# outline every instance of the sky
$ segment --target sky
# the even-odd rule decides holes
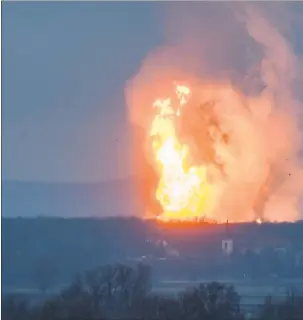
[[[156,3],[80,2],[10,2],[2,5],[2,85],[2,176],[4,180],[85,182],[110,180],[126,176],[131,173],[128,147],[130,141],[124,93],[125,82],[136,72],[147,53],[164,42],[164,37],[159,16],[159,9]]]
[[[181,6],[178,14],[169,16],[169,23],[164,22],[164,12],[171,4],[152,2],[4,2],[2,8],[2,176],[4,180],[63,182],[94,182],[111,180],[127,176],[132,173],[130,161],[130,134],[126,103],[124,93],[126,81],[136,74],[147,54],[166,44],[168,38],[172,39],[185,38],[191,41],[188,37],[193,32],[193,50],[200,49],[195,46],[197,38],[203,45],[203,53],[214,71],[214,65],[220,71],[225,64],[234,70],[240,67],[244,56],[241,41],[236,43],[237,48],[228,44],[228,37],[233,37],[233,33],[227,34],[231,14],[220,14],[215,5],[204,2]],[[292,34],[297,51],[303,52],[302,27]],[[190,7],[191,14],[185,18],[184,9]],[[302,11],[303,6],[295,5],[294,11]],[[213,50],[213,44],[218,45],[217,50]],[[220,48],[224,45],[224,56]]]

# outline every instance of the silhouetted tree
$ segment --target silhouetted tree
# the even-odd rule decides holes
[[[31,316],[30,311],[28,304],[24,298],[23,297],[19,297],[16,295],[10,295],[3,299],[3,300],[1,304],[1,318],[4,320],[18,320],[22,319],[27,320],[31,320]]]
[[[114,313],[124,310],[124,311],[132,309],[149,291],[151,287],[151,271],[149,266],[142,264],[138,264],[135,269],[125,265],[118,264],[114,265],[109,265],[96,268],[85,273],[85,286],[92,297],[95,310],[97,310],[101,307],[109,312]]]
[[[195,288],[182,292],[178,297],[172,298],[150,294],[151,286],[151,270],[149,266],[140,263],[134,268],[120,264],[115,264],[98,267],[77,276],[69,286],[58,295],[48,300],[39,308],[29,308],[22,300],[14,298],[8,299],[2,306],[2,317],[6,320],[89,320],[97,319],[102,320],[111,320],[115,319],[126,320],[225,320],[237,320],[242,319],[239,306],[240,298],[233,287],[215,282],[208,284],[202,284]]]
[[[202,319],[207,320],[221,320],[240,319],[242,316],[240,312],[240,296],[235,291],[233,286],[226,285],[215,282],[207,284],[200,284],[198,287],[186,290],[180,294],[180,300],[183,317],[184,319],[193,320],[198,320]]]
[[[132,307],[137,306],[147,295],[150,291],[152,287],[151,278],[151,270],[150,266],[147,265],[142,263],[139,263],[134,270],[132,275],[132,279],[130,288],[131,296],[130,305],[128,306]]]
[[[77,320],[84,319],[93,319],[94,316],[99,316],[101,312],[96,312],[93,306],[93,299],[91,295],[85,290],[83,281],[81,276],[77,276],[71,284],[70,286],[63,290],[60,295],[49,300],[44,304],[42,311],[42,316],[43,320],[50,320],[59,318],[62,319],[73,319]]]
[[[143,264],[139,264],[134,268],[120,264],[102,266],[95,268],[77,276],[69,287],[63,290],[60,295],[47,301],[44,305],[41,312],[43,320],[59,319],[93,319],[101,317],[105,315],[109,318],[122,315],[134,314],[138,308],[139,303],[145,298],[151,287],[151,270],[149,266]]]

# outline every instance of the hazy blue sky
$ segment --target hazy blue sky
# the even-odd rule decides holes
[[[220,11],[222,4],[211,4],[207,2],[184,4],[178,15],[170,16],[168,24],[164,23],[163,14],[169,5],[155,2],[44,2],[4,2],[3,7],[2,42],[2,84],[3,172],[3,179],[58,181],[96,181],[112,179],[130,174],[128,154],[129,139],[126,108],[124,100],[124,84],[139,68],[144,58],[149,52],[166,43],[169,34],[169,39],[189,37],[189,41],[194,40],[192,48],[197,56],[201,55],[208,62],[203,66],[211,66],[210,72],[222,71],[226,65],[233,72],[245,65],[247,61],[244,48],[245,42],[241,42],[242,31],[237,32],[231,23],[231,15],[229,11]],[[302,52],[302,28],[293,34],[293,39],[298,50]],[[302,11],[303,6],[295,5],[294,12]],[[192,13],[185,18],[184,11],[185,6]],[[270,13],[275,5],[268,5]],[[198,38],[202,47],[196,45]]]
[[[2,46],[3,70],[2,104],[3,146],[3,169],[2,174],[4,179],[61,181],[93,181],[104,180],[127,175],[130,171],[127,156],[127,145],[128,139],[126,110],[123,91],[125,82],[139,67],[145,55],[151,50],[163,43],[163,33],[156,3],[138,3],[64,2],[33,2],[29,3],[15,2],[3,4]]]

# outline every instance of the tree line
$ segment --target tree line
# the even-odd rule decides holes
[[[23,297],[11,295],[2,299],[2,316],[4,320],[131,320],[243,320],[250,316],[241,311],[241,298],[232,285],[223,284],[216,282],[201,284],[183,291],[174,298],[152,293],[152,274],[150,266],[140,263],[133,267],[122,264],[104,265],[87,271],[76,276],[70,285],[54,296],[39,304],[32,304]],[[269,296],[264,302],[257,314],[251,315],[250,319],[267,320],[286,320],[303,319],[303,299],[290,293],[285,302],[276,304]]]

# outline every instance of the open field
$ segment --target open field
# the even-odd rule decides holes
[[[271,296],[274,301],[283,301],[291,291],[293,289],[295,293],[300,295],[303,294],[303,279],[277,279],[274,284],[264,283],[248,280],[226,279],[217,279],[215,280],[221,283],[232,284],[241,297],[241,308],[248,312],[256,312],[262,304],[267,296]],[[197,281],[180,280],[176,281],[166,281],[164,280],[156,283],[153,288],[152,292],[158,294],[170,297],[176,297],[179,292],[191,287],[196,286],[200,283],[207,283],[211,280],[201,279]],[[33,288],[23,288],[3,287],[3,295],[12,294],[24,295],[36,303],[39,303],[52,296],[59,293],[64,286],[58,286],[51,289],[45,294],[41,294],[40,290]]]

